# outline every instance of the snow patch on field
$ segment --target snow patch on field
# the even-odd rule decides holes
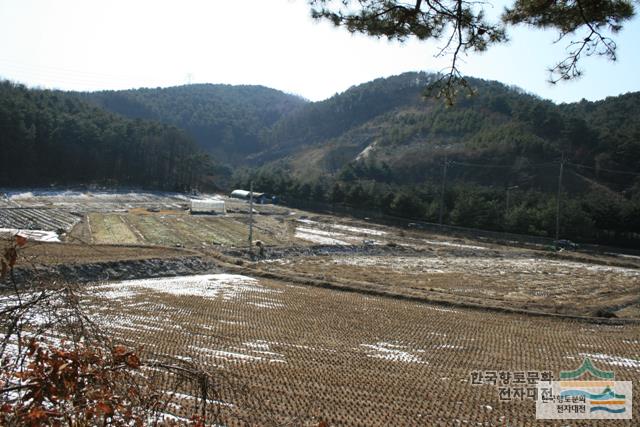
[[[29,240],[44,242],[61,242],[57,233],[53,231],[37,230],[31,230],[8,228],[0,228],[0,237],[10,237],[18,235],[26,238]]]
[[[604,354],[594,353],[580,353],[580,356],[586,357],[606,363],[610,365],[616,366],[620,366],[632,368],[640,368],[640,360],[639,360]]]
[[[171,397],[172,399],[189,400],[200,400],[202,397],[196,397],[189,394],[181,393],[176,392],[171,390],[165,390],[167,397]],[[207,403],[225,406],[232,407],[234,404],[224,402],[219,400],[207,399]]]
[[[256,361],[260,361],[264,359],[258,356],[254,356],[246,354],[235,352],[226,351],[220,350],[216,350],[204,348],[200,348],[195,346],[189,346],[190,349],[197,353],[204,353],[218,359],[228,360]]]
[[[176,199],[187,200],[191,197],[179,193],[165,192],[129,191],[86,191],[64,190],[46,190],[34,189],[26,191],[8,191],[5,193],[8,199],[13,200],[22,200],[38,198],[73,199],[79,199],[83,200],[90,199],[120,199],[124,198],[139,199],[147,199],[172,198]]]
[[[465,347],[456,345],[448,344],[440,344],[433,347],[437,350],[449,349],[450,350],[463,350],[464,348]]]
[[[184,194],[167,192],[153,192],[128,190],[122,191],[110,191],[106,190],[88,191],[40,189],[31,189],[19,191],[6,191],[4,199],[0,200],[13,207],[40,207],[53,205],[59,208],[71,209],[77,212],[96,211],[118,211],[136,208],[154,207],[160,209],[180,209],[191,197]],[[196,197],[209,197],[207,194]]]
[[[304,218],[301,218],[297,219],[297,221],[302,223],[311,225],[314,224],[318,224],[318,222],[316,221]]]
[[[278,308],[285,308],[284,304],[279,303],[271,301],[264,301],[262,302],[250,302],[251,305],[261,308],[267,308],[271,309]]]
[[[634,259],[640,259],[640,256],[625,254],[617,253],[605,252],[606,255],[609,255],[619,257]]]
[[[331,225],[331,227],[336,229],[343,230],[355,233],[372,235],[381,236],[387,234],[385,231],[377,230],[373,229],[356,227],[344,225],[336,224],[338,225]]]
[[[188,348],[198,353],[203,353],[217,359],[221,359],[227,361],[239,361],[256,362],[265,361],[271,363],[286,363],[283,354],[270,351],[270,344],[266,341],[259,340],[257,341],[244,343],[244,348],[234,347],[229,349],[221,350],[206,348],[190,345]]]
[[[182,276],[167,278],[159,278],[123,281],[112,284],[93,287],[89,290],[95,290],[98,296],[117,299],[132,298],[144,290],[149,290],[179,296],[197,296],[207,298],[216,298],[221,297],[225,300],[231,300],[237,298],[244,293],[271,293],[277,291],[264,288],[258,285],[258,280],[247,276],[232,274],[210,274],[206,275]]]
[[[318,226],[322,226],[324,227],[356,234],[363,234],[380,236],[388,234],[385,231],[368,228],[350,226],[348,225],[337,224],[321,223],[317,221],[306,219],[297,219],[297,221],[309,225]],[[307,228],[306,231],[307,232],[328,236],[332,235],[337,236],[344,236],[344,234],[339,233],[320,230],[316,229],[317,228],[311,229]],[[298,230],[302,229],[304,227],[298,227]]]
[[[264,350],[269,350],[270,348],[270,344],[268,341],[262,340],[257,340],[254,342],[247,342],[243,344],[248,347],[253,348]]]
[[[424,240],[424,242],[428,244],[445,246],[465,249],[482,250],[488,250],[489,248],[482,246],[478,246],[462,244],[455,243],[444,241]]]
[[[427,309],[441,312],[456,313],[458,313],[458,311],[453,309],[440,307],[432,306],[425,306]]]
[[[447,265],[444,261],[437,258],[401,257],[360,256],[351,256],[349,257],[335,257],[331,259],[331,262],[336,265],[389,268],[395,271],[407,272],[436,273],[444,273]]]
[[[428,362],[422,360],[421,358],[416,355],[412,354],[406,346],[384,342],[378,342],[374,344],[361,344],[367,353],[367,357],[383,359],[392,361],[425,364]]]
[[[138,293],[132,289],[126,288],[115,288],[116,284],[111,286],[100,286],[88,288],[90,291],[95,290],[97,295],[103,298],[118,300],[133,298]]]
[[[505,263],[514,267],[523,269],[526,272],[532,272],[539,273],[537,269],[553,267],[560,269],[575,270],[585,270],[589,272],[600,273],[602,272],[620,274],[629,277],[635,277],[640,276],[640,271],[639,269],[593,264],[571,261],[560,261],[535,258],[529,258],[520,260],[499,260],[500,263]]]
[[[356,256],[346,257],[332,257],[331,262],[336,265],[383,268],[404,273],[467,273],[471,271],[476,275],[489,276],[508,274],[546,275],[565,276],[573,274],[576,270],[589,273],[603,273],[614,274],[629,277],[640,277],[640,270],[638,269],[590,264],[571,261],[561,261],[538,258],[523,258],[515,259],[488,257],[450,257],[428,256],[413,257],[399,256]]]
[[[302,227],[298,227],[295,232],[298,232],[310,234],[315,234],[321,236],[333,237],[337,237],[344,236],[344,234],[342,233],[332,232],[321,230],[310,228]]]
[[[297,227],[295,234],[295,237],[304,240],[319,244],[338,245],[348,245],[348,243],[341,240],[335,239],[334,237],[344,236],[344,234],[331,232],[304,227]]]

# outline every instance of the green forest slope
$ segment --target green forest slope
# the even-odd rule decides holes
[[[198,148],[194,141],[178,128],[154,122],[124,118],[82,101],[72,94],[56,91],[30,89],[6,81],[0,83],[0,186],[95,184],[139,186],[162,189],[185,190],[196,186],[209,167],[209,159]]]
[[[301,98],[261,86],[243,85],[239,86],[204,84],[190,85],[166,88],[95,92],[83,94],[83,97],[110,111],[129,117],[155,120],[180,127],[194,138],[204,150],[222,163],[233,164],[244,162],[246,156],[261,150],[260,139],[263,132],[284,116],[307,102]]]
[[[470,79],[476,93],[472,96],[460,96],[452,108],[437,100],[423,98],[422,92],[433,76],[425,73],[407,73],[357,86],[325,101],[307,104],[277,122],[263,137],[264,150],[251,156],[259,170],[236,173],[235,184],[244,186],[251,176],[264,191],[273,191],[293,199],[337,203],[435,222],[439,220],[443,178],[446,170],[443,221],[449,224],[551,236],[555,234],[556,197],[561,163],[563,170],[562,178],[561,235],[583,240],[634,240],[640,228],[640,93],[632,93],[600,101],[558,105],[496,82]]]

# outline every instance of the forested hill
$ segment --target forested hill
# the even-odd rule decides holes
[[[640,94],[634,93],[597,102],[558,105],[496,82],[471,79],[475,96],[461,96],[452,108],[435,99],[426,99],[421,95],[433,76],[425,73],[407,73],[399,76],[376,80],[350,89],[325,101],[308,104],[280,120],[265,137],[266,150],[253,156],[256,162],[262,163],[287,157],[295,172],[298,164],[304,164],[304,173],[308,175],[310,166],[318,173],[337,172],[356,160],[385,162],[396,173],[395,178],[404,182],[420,182],[427,177],[435,164],[440,164],[445,154],[458,161],[488,163],[523,168],[527,165],[560,159],[563,153],[569,161],[594,167],[636,171],[640,163]]]
[[[151,119],[180,127],[194,137],[202,148],[224,163],[236,163],[243,162],[246,156],[262,149],[260,142],[261,133],[272,126],[275,122],[307,102],[302,98],[261,86],[239,85],[194,84],[183,86],[164,88],[98,92],[82,94],[85,98],[108,110],[132,118]]]
[[[408,73],[357,85],[322,102],[312,102],[261,86],[193,85],[169,88],[85,93],[33,90],[6,82],[0,84],[0,185],[99,183],[175,189],[193,188],[204,173],[215,173],[216,184],[224,187],[232,169],[214,168],[197,145],[206,149],[218,164],[233,165],[236,172],[231,185],[246,186],[251,177],[259,190],[276,193],[285,199],[349,205],[412,218],[438,221],[442,212],[443,223],[549,236],[555,233],[556,194],[561,176],[562,236],[595,241],[638,242],[640,234],[640,93],[632,93],[599,101],[558,105],[497,82],[470,79],[475,95],[461,94],[453,106],[422,95],[426,86],[436,77],[426,73]],[[235,167],[244,164],[254,168],[245,170]]]
[[[489,81],[470,79],[475,95],[461,94],[452,107],[437,99],[426,99],[421,95],[434,76],[424,73],[407,73],[356,86],[325,101],[307,104],[278,121],[263,137],[264,150],[251,156],[254,164],[262,165],[257,172],[236,173],[235,185],[246,185],[250,175],[260,191],[272,191],[292,199],[337,203],[430,221],[439,221],[443,178],[446,174],[443,221],[449,224],[552,236],[555,232],[556,197],[559,177],[562,169],[562,208],[561,235],[581,240],[622,242],[623,238],[637,239],[640,229],[640,93],[632,93],[599,101],[557,105],[516,88]]]
[[[307,104],[279,120],[270,131],[263,134],[266,151],[253,157],[260,162],[270,158],[272,159],[295,151],[303,146],[326,142],[345,134],[350,130],[393,110],[416,106],[426,110],[430,107],[423,102],[422,92],[434,76],[423,73],[407,73],[402,75],[384,79],[382,78],[353,87],[324,101]]]
[[[209,160],[182,130],[155,122],[129,119],[113,114],[81,100],[77,96],[58,91],[28,89],[23,86],[4,81],[0,83],[0,185],[8,186],[90,184],[140,186],[159,189],[184,190],[195,186],[209,167]]]

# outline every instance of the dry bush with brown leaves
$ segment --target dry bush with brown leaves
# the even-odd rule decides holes
[[[20,250],[28,243],[24,237],[14,236],[13,240],[5,241],[1,259],[0,302],[0,424],[8,426],[28,425],[75,426],[111,425],[115,426],[170,425],[185,425],[198,426],[212,424],[217,421],[215,400],[214,379],[211,374],[196,366],[183,361],[158,356],[148,360],[141,360],[140,351],[112,341],[91,318],[83,312],[79,287],[35,274],[27,283],[17,283],[13,269],[19,264]],[[190,390],[196,390],[196,404],[190,407],[188,416],[174,416],[171,409],[178,405],[172,400],[179,389],[185,389],[185,383]]]

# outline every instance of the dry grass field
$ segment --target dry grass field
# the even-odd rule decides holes
[[[244,216],[230,216],[222,217],[198,215],[193,215],[183,212],[165,212],[151,213],[147,211],[134,211],[127,213],[89,213],[86,221],[74,229],[70,236],[86,235],[85,227],[89,229],[91,242],[101,244],[138,244],[172,246],[181,246],[199,248],[222,245],[227,246],[239,246],[247,244],[248,228]],[[263,232],[264,227],[263,223],[268,223],[270,218],[257,218],[255,237],[269,244],[281,243],[268,232]],[[274,224],[269,224],[269,230],[278,227]]]
[[[450,308],[308,287],[237,275],[211,275],[165,279],[154,279],[98,285],[88,290],[87,303],[96,318],[123,340],[143,344],[146,352],[184,357],[217,370],[225,380],[220,386],[222,419],[226,425],[243,425],[239,420],[248,420],[255,425],[312,425],[313,420],[324,419],[332,425],[405,425],[536,426],[533,400],[501,401],[496,386],[470,384],[471,371],[550,371],[557,376],[560,370],[576,369],[584,357],[591,357],[600,368],[615,371],[617,380],[640,381],[640,325],[602,325],[555,319]],[[636,412],[640,401],[637,393],[634,398]],[[617,425],[603,422],[582,425]]]
[[[379,288],[412,295],[437,296],[474,303],[566,314],[595,316],[609,311],[619,317],[637,317],[634,309],[639,302],[640,274],[639,269],[589,264],[581,262],[545,258],[529,253],[522,254],[506,252],[495,255],[468,255],[436,251],[420,254],[400,255],[358,255],[342,254],[269,260],[272,267],[287,272],[315,277],[329,277],[344,281],[354,280],[374,285]]]
[[[0,200],[0,216],[4,228],[20,228],[23,220],[47,233],[66,231],[59,236],[63,243],[28,243],[23,256],[48,265],[199,256],[218,266],[210,274],[87,284],[82,301],[91,316],[118,340],[141,347],[143,355],[184,359],[210,370],[219,378],[214,406],[219,407],[222,425],[317,425],[321,419],[333,426],[497,426],[582,425],[586,426],[633,425],[633,421],[576,423],[535,421],[535,403],[529,399],[501,400],[497,385],[471,385],[471,371],[523,372],[572,370],[587,356],[601,369],[614,371],[618,380],[640,381],[640,257],[550,251],[499,245],[347,218],[315,214],[277,206],[256,206],[253,238],[266,244],[263,256],[251,261],[247,255],[248,204],[227,199],[227,216],[190,215],[184,208],[189,199],[180,195],[144,193],[23,192]],[[197,391],[184,388],[166,412],[169,417],[184,417],[195,403]],[[635,420],[639,419],[640,393],[633,397]],[[604,315],[619,318],[612,321],[576,318]],[[530,389],[530,384],[510,384],[511,388]]]

